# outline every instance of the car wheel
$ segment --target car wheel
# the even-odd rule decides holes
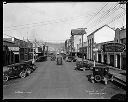
[[[31,74],[32,70],[31,72],[31,69],[27,71],[28,75]]]
[[[8,76],[6,75],[7,76],[3,76],[3,82],[7,82],[8,80]]]
[[[21,72],[20,75],[21,78],[25,78],[26,76],[26,72]]]
[[[101,76],[99,75],[95,75],[95,81],[100,82],[101,80]]]

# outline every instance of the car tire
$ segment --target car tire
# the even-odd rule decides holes
[[[30,75],[32,71],[30,69],[29,71],[28,69],[27,74]]]
[[[95,77],[95,81],[100,82],[101,80],[101,76],[99,75],[95,75],[94,79]]]
[[[7,75],[5,76],[3,76],[3,82],[7,82],[9,78]]]
[[[22,72],[18,75],[22,78],[25,78],[26,76],[26,72]]]

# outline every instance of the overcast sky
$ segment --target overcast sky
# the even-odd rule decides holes
[[[4,37],[6,37],[5,34],[9,35],[13,37],[16,37],[20,39],[24,39],[29,38],[27,39],[32,39],[36,38],[38,40],[48,41],[55,42],[60,42],[65,41],[65,40],[70,38],[71,29],[79,28],[83,27],[87,27],[87,32],[88,34],[92,31],[96,29],[97,27],[101,26],[106,23],[105,22],[109,23],[110,20],[120,14],[125,10],[123,9],[118,9],[118,5],[117,7],[117,11],[113,13],[110,12],[112,16],[110,17],[104,18],[100,21],[106,21],[99,24],[97,19],[111,7],[115,6],[117,2],[116,2],[111,3],[110,1],[108,5],[107,2],[63,2],[59,3],[52,2],[54,3],[8,3],[3,5],[3,29]],[[108,25],[112,27],[120,27],[124,24],[125,25],[126,18],[127,17],[123,16],[118,20]],[[98,11],[106,5],[107,4],[107,6],[96,16],[95,16]],[[90,19],[94,16],[93,20]]]

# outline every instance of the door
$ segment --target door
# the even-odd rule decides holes
[[[114,55],[110,55],[110,65],[113,66],[114,66]]]
[[[122,59],[122,69],[125,70],[126,70],[126,56],[123,56]]]
[[[98,62],[101,63],[101,54],[98,54]]]
[[[104,57],[104,64],[107,64],[107,54],[105,54]]]
[[[120,68],[120,56],[121,55],[117,54],[117,67]]]
[[[15,54],[15,63],[19,63],[19,54]]]

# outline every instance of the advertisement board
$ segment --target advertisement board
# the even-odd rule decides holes
[[[125,49],[125,45],[120,43],[105,43],[107,44],[103,44],[101,49],[102,49],[103,52],[123,52]]]

